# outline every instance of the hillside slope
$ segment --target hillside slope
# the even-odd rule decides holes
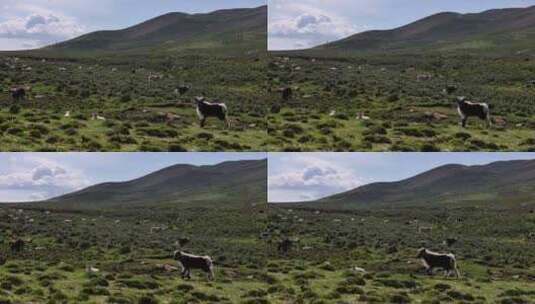
[[[259,204],[266,202],[267,166],[267,160],[243,161],[227,162],[211,166],[175,165],[134,180],[123,182],[98,184],[79,191],[62,196],[43,202],[31,203],[26,206],[67,210],[105,209],[126,209],[134,207],[159,207],[189,205],[201,206],[205,203],[221,207],[241,207],[251,204]]]
[[[400,207],[412,205],[433,206],[445,206],[449,204],[456,205],[469,201],[476,203],[493,204],[500,206],[518,203],[532,203],[535,198],[535,160],[527,160],[525,161],[504,161],[481,166],[448,165],[439,167],[410,178],[396,182],[373,183],[342,193],[325,198],[314,202],[297,204],[308,207],[327,207],[331,209],[349,209],[361,207]]]
[[[264,48],[267,42],[267,6],[257,8],[233,9],[221,10],[206,14],[169,13],[128,28],[114,31],[100,31],[91,33],[60,43],[46,47],[41,51],[52,52],[80,52],[84,53],[97,52],[115,52],[119,51],[128,52],[165,51],[175,51],[191,49],[211,49],[218,48],[259,49]]]
[[[479,13],[463,14],[448,12],[436,14],[398,28],[390,30],[377,30],[360,33],[341,40],[317,47],[316,49],[331,50],[379,51],[386,50],[431,49],[447,50],[460,49],[487,49],[491,48],[516,49],[535,47],[534,40],[529,38],[535,38],[535,6],[525,8],[497,9]]]

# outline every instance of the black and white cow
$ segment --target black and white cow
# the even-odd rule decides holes
[[[15,88],[11,88],[10,91],[12,97],[14,101],[18,101],[23,100],[26,96],[26,88],[16,87]]]
[[[191,269],[198,269],[202,270],[207,273],[209,280],[214,280],[215,276],[214,275],[214,270],[212,258],[208,256],[198,256],[190,254],[178,250],[174,252],[174,259],[178,261],[182,265],[182,270],[181,274],[183,279],[187,278],[191,280]]]
[[[222,121],[225,121],[227,128],[231,128],[230,121],[228,115],[228,111],[227,106],[223,103],[215,103],[207,102],[204,97],[195,97],[197,114],[199,118],[200,122],[200,126],[203,128],[205,124],[206,119],[209,117],[215,117]]]
[[[490,109],[488,103],[476,103],[467,101],[465,97],[457,97],[457,108],[462,120],[462,125],[464,129],[466,127],[467,119],[471,116],[479,117],[481,120],[485,120],[487,122],[487,126],[490,127],[491,125]]]
[[[290,100],[293,96],[293,91],[291,87],[287,87],[280,89],[282,95],[282,99],[285,101],[286,101]]]
[[[191,88],[191,86],[187,85],[181,85],[176,88],[175,93],[180,95],[181,96],[187,93]]]
[[[428,274],[432,274],[434,268],[440,268],[444,270],[446,276],[450,276],[453,271],[458,279],[460,275],[457,265],[456,259],[454,255],[450,253],[447,254],[437,253],[424,248],[420,248],[418,252],[417,258],[420,258]]]
[[[11,241],[10,244],[10,249],[12,253],[19,253],[23,251],[25,246],[25,241],[21,239],[16,239],[18,240]]]
[[[290,251],[293,246],[294,242],[291,240],[287,238],[279,242],[277,249],[282,254],[286,254]]]

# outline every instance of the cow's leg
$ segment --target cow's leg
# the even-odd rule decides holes
[[[209,268],[208,276],[210,281],[213,281],[215,278],[213,265],[210,265]]]
[[[492,123],[491,118],[489,113],[487,113],[486,118],[487,128],[491,128],[492,127]]]
[[[455,274],[457,278],[461,278],[461,276],[457,266],[457,264],[455,264],[454,269]]]
[[[205,117],[204,117],[200,119],[200,124],[201,128],[204,128],[206,119]]]
[[[466,128],[467,121],[468,117],[467,116],[463,116],[465,117],[462,117],[462,127],[465,128]]]
[[[228,116],[228,115],[224,114],[221,118],[220,116],[220,119],[225,122],[225,125],[227,129],[230,129],[231,125],[230,124],[230,120]]]

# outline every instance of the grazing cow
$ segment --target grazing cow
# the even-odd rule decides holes
[[[26,92],[25,88],[18,87],[16,88],[11,88],[10,91],[12,97],[14,101],[19,101],[25,99],[26,95]]]
[[[457,87],[453,85],[448,85],[446,88],[446,92],[447,94],[451,94],[455,92],[457,89]]]
[[[17,240],[10,242],[10,246],[11,252],[16,253],[22,252],[24,249],[25,245],[25,241],[21,239],[17,239]]]
[[[230,121],[228,115],[228,111],[227,106],[223,103],[215,103],[207,102],[204,97],[195,97],[196,104],[196,108],[198,117],[199,117],[200,123],[201,128],[203,128],[205,124],[206,119],[209,117],[215,117],[221,120],[221,121],[225,121],[227,128],[230,128]]]
[[[444,270],[446,276],[450,276],[451,272],[454,272],[457,278],[460,278],[460,274],[457,265],[455,256],[451,253],[447,254],[443,254],[434,252],[424,248],[420,248],[418,252],[417,258],[420,258],[428,274],[432,274],[433,268],[440,268]]]
[[[175,93],[180,95],[181,96],[182,96],[188,92],[191,88],[191,86],[181,85],[183,86],[180,86],[175,89]]]
[[[207,273],[209,280],[214,280],[214,275],[213,262],[210,256],[197,256],[180,251],[174,251],[174,259],[180,262],[182,269],[181,274],[183,279],[187,278],[191,280],[191,269],[200,269]]]
[[[178,241],[178,244],[182,247],[186,245],[190,242],[190,239],[186,237],[182,238],[181,237]]]
[[[278,243],[278,251],[283,254],[286,254],[291,249],[293,245],[293,241],[287,238]]]
[[[488,128],[491,126],[491,122],[489,105],[486,103],[475,103],[467,101],[465,97],[458,97],[457,100],[458,107],[458,111],[460,115],[462,120],[462,125],[465,129],[468,117],[473,116],[479,117],[482,120],[486,120]]]
[[[285,102],[286,101],[290,100],[293,96],[293,91],[291,87],[281,88],[282,98]]]
[[[456,242],[457,244],[457,239],[455,238],[447,238],[446,241],[446,245],[449,247],[453,246]]]

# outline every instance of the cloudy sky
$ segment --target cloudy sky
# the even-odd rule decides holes
[[[114,181],[124,181],[133,179],[172,165],[179,164],[209,165],[231,160],[260,159],[266,158],[266,153],[0,153],[0,202],[15,202],[40,200],[68,193],[98,183]]]
[[[269,0],[269,38],[268,45],[270,50],[282,50],[307,48],[346,37],[352,34],[373,29],[389,29],[401,26],[438,12],[451,11],[463,13],[476,12],[497,8],[524,7],[535,5],[535,0],[397,0]]]
[[[439,166],[452,163],[468,165],[485,164],[502,160],[527,159],[535,159],[535,153],[269,153],[268,174],[268,201],[273,202],[291,202],[312,200],[353,189],[359,186],[374,182],[396,181],[408,178]]]
[[[91,31],[109,29],[118,29],[130,26],[157,16],[170,12],[203,13],[225,8],[250,7],[265,5],[267,0],[205,0],[199,1],[181,0],[43,0],[0,0],[0,50],[11,50],[35,48],[72,38]]]

